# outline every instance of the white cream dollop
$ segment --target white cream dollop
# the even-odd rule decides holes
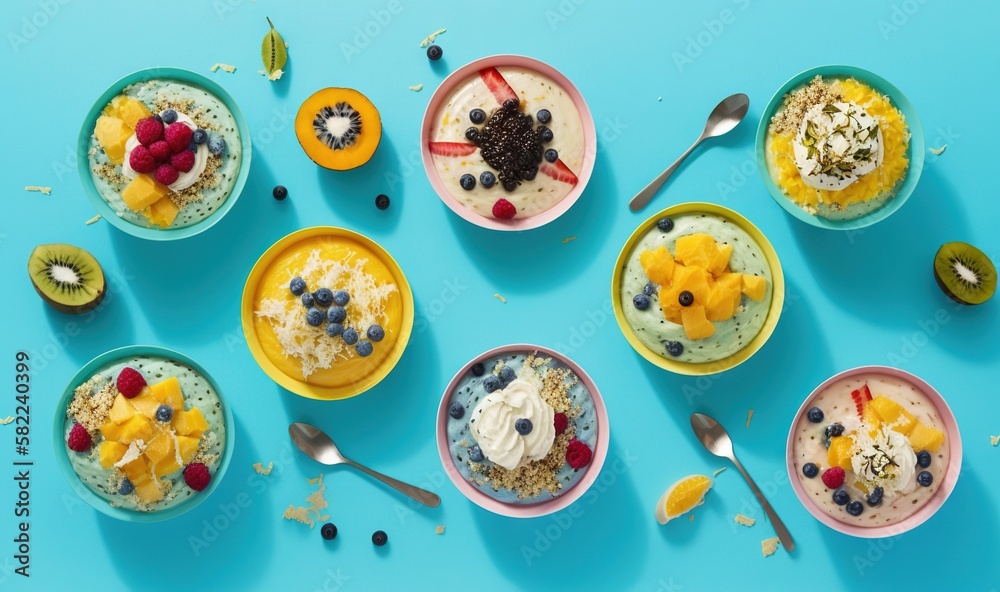
[[[862,176],[875,170],[882,161],[884,152],[881,129],[878,120],[855,103],[837,102],[815,105],[807,111],[793,143],[793,151],[797,167],[804,183],[812,188],[835,191],[842,190]]]
[[[866,485],[869,491],[877,486],[882,487],[884,496],[889,499],[899,493],[908,493],[915,485],[914,476],[916,465],[916,455],[907,437],[900,433],[887,427],[879,428],[872,436],[864,428],[855,433],[853,453],[851,461],[856,480]]]
[[[536,386],[524,380],[517,379],[501,390],[495,391],[482,399],[473,411],[471,426],[472,433],[486,458],[508,470],[512,470],[529,462],[543,459],[550,451],[555,438],[554,410],[541,396]],[[521,418],[530,420],[533,429],[523,436],[515,428],[516,422]]]
[[[177,180],[167,187],[175,192],[179,192],[195,184],[206,168],[209,154],[206,142],[199,145],[195,153],[195,165],[187,172],[180,172]],[[124,160],[122,166],[122,174],[131,180],[139,175],[130,165],[129,159],[132,151],[141,144],[134,133],[126,142]],[[182,113],[177,113],[177,121],[183,123],[193,131],[197,129],[197,125],[186,115]]]

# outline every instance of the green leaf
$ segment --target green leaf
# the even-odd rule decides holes
[[[821,110],[825,113],[839,113],[842,111],[837,106],[832,103],[829,103]]]
[[[265,70],[269,76],[282,69],[285,65],[287,61],[287,54],[285,44],[281,36],[274,27],[269,18],[266,17],[270,26],[270,29],[263,39],[262,48],[262,59]]]

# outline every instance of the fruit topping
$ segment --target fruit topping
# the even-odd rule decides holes
[[[551,129],[544,126],[538,126],[537,131],[540,140],[544,143],[549,143],[554,139],[554,135]]]
[[[459,402],[456,401],[451,403],[448,410],[449,416],[455,419],[460,419],[464,416],[465,412],[465,407]]]
[[[156,169],[153,174],[155,181],[163,185],[168,186],[177,181],[179,174],[178,170],[169,164],[161,164]]]
[[[478,147],[474,144],[456,142],[429,142],[428,146],[431,154],[443,156],[457,157],[471,155]]]
[[[148,385],[141,373],[134,369],[126,366],[119,373],[116,380],[116,386],[119,392],[127,399],[131,399],[140,394],[143,389]]]
[[[314,299],[317,304],[324,307],[329,307],[333,302],[333,292],[327,288],[320,288],[313,293]]]
[[[281,201],[287,198],[288,194],[287,188],[282,185],[278,185],[273,188],[272,193],[272,197],[277,200]]]
[[[481,462],[485,459],[481,449],[478,445],[472,445],[468,450],[468,456],[470,461],[475,462]]]
[[[291,280],[289,285],[290,291],[293,295],[298,296],[302,295],[306,289],[306,282],[300,277],[296,277]]]
[[[678,302],[681,306],[686,307],[691,306],[694,302],[694,296],[692,292],[685,290],[678,293]]]
[[[688,513],[704,502],[704,497],[713,485],[712,479],[702,475],[691,475],[676,482],[665,491],[658,501],[655,513],[657,521],[661,524],[665,524],[671,520]]]
[[[515,421],[515,430],[521,435],[526,435],[530,434],[533,428],[532,422],[526,418],[522,418]]]
[[[85,452],[89,450],[93,443],[92,438],[88,431],[80,424],[76,423],[72,427],[68,435],[67,444],[70,449],[77,452]]]
[[[470,120],[473,123],[478,125],[484,123],[486,119],[486,112],[482,109],[476,108],[471,110],[469,114]]]
[[[155,171],[158,163],[149,150],[145,146],[139,145],[134,148],[129,155],[129,164],[135,172],[143,174],[149,174]]]
[[[678,357],[683,354],[684,350],[684,346],[681,342],[675,341],[664,341],[665,348],[668,354],[674,357]]]
[[[390,200],[388,196],[384,194],[380,194],[376,196],[375,203],[376,207],[380,210],[386,210],[390,205]]]
[[[657,287],[655,283],[651,282],[647,282],[643,289],[643,293],[648,296],[653,296],[657,291]]]
[[[922,471],[917,475],[916,480],[918,484],[924,487],[929,487],[933,482],[933,475],[928,471]]]
[[[321,535],[324,540],[332,540],[336,538],[338,532],[337,528],[334,524],[330,523],[326,523],[320,528]]]
[[[211,477],[208,468],[204,463],[190,463],[185,469],[183,474],[185,482],[190,488],[196,491],[203,491],[209,484]]]
[[[190,150],[184,150],[171,156],[169,164],[180,173],[186,173],[192,170],[196,161],[194,152]]]
[[[226,146],[225,140],[222,138],[217,136],[211,138],[208,142],[208,148],[210,152],[214,155],[219,156],[225,152]]]
[[[428,46],[426,52],[428,59],[432,61],[436,61],[440,59],[443,55],[443,51],[441,47],[433,44]]]
[[[477,377],[482,376],[485,372],[485,365],[482,363],[475,363],[471,368],[471,373]]]
[[[518,101],[516,92],[514,91],[496,68],[487,68],[480,71],[480,77],[501,106],[508,100]]]
[[[833,423],[828,425],[825,429],[824,433],[828,438],[832,438],[843,435],[844,431],[844,426],[839,423]]]
[[[555,180],[569,184],[574,185],[578,182],[578,178],[562,161],[557,159],[553,164],[544,163],[539,167],[539,171]],[[531,178],[525,177],[525,180],[530,180],[534,177],[533,174]]]
[[[843,485],[846,473],[842,467],[836,466],[837,467],[832,467],[824,471],[821,478],[825,486],[831,489],[836,489]]]
[[[511,202],[502,198],[495,202],[492,208],[492,213],[495,218],[502,219],[512,219],[516,214],[516,208]]]
[[[824,418],[824,413],[819,407],[813,407],[808,410],[807,415],[808,420],[813,423],[821,423]]]
[[[161,120],[165,124],[171,124],[177,121],[178,115],[176,111],[172,109],[167,109],[160,113]]]
[[[308,308],[313,306],[315,300],[313,293],[306,292],[301,295],[301,301],[303,305]]]
[[[356,90],[344,88],[326,88],[315,93],[305,101],[299,110],[295,122],[296,137],[308,156],[318,165],[333,170],[346,170],[356,168],[368,162],[375,152],[381,140],[382,126],[378,111],[368,98]]]
[[[565,413],[559,412],[554,414],[554,426],[556,434],[557,435],[564,433],[568,427],[568,418]]]
[[[363,357],[367,357],[373,353],[373,345],[370,341],[366,340],[360,340],[356,346],[356,350],[359,355]]]
[[[470,191],[475,188],[476,184],[476,179],[473,175],[469,174],[463,174],[459,180],[461,188],[467,191]]]
[[[164,134],[164,127],[162,123],[152,118],[147,118],[137,122],[135,129],[136,138],[142,146],[148,147],[152,144],[162,139]]]
[[[369,326],[366,333],[369,339],[374,342],[379,342],[383,340],[385,336],[385,331],[379,324],[374,324]]]
[[[192,136],[192,142],[196,145],[200,145],[205,143],[208,139],[208,135],[206,131],[200,128],[193,131]]]
[[[134,484],[128,478],[124,478],[120,484],[118,488],[118,493],[121,495],[127,495],[133,493],[134,489]]]
[[[168,405],[159,405],[156,410],[155,416],[158,421],[166,423],[171,421],[173,414],[173,409]]]
[[[884,492],[882,487],[877,486],[867,495],[867,502],[870,507],[876,507],[882,504]]]
[[[547,109],[543,109],[537,110],[536,117],[539,123],[544,124],[548,124],[551,120],[551,112]]]
[[[336,337],[342,335],[344,328],[342,324],[334,322],[330,322],[326,325],[325,330],[328,336],[332,337]]]
[[[552,149],[548,149],[544,152],[543,156],[546,161],[550,163],[554,163],[559,158],[557,150]]]
[[[183,123],[179,122],[175,122],[168,125],[163,131],[163,138],[169,145],[172,151],[176,153],[186,150],[191,142],[193,133],[191,129]]]
[[[306,320],[309,325],[316,327],[322,324],[326,317],[326,313],[318,308],[312,307],[308,309],[306,316]]]
[[[384,546],[388,541],[388,537],[386,533],[382,530],[378,530],[373,533],[372,538],[372,542],[377,546]]]
[[[645,293],[641,293],[634,296],[632,301],[635,308],[639,310],[647,310],[650,305],[650,298]]]
[[[838,489],[833,492],[832,498],[834,502],[838,505],[846,505],[850,501],[850,497],[846,490],[842,489]]]
[[[932,459],[931,454],[925,450],[922,450],[916,453],[916,464],[922,468],[926,468],[930,466]]]
[[[344,290],[339,290],[334,293],[333,299],[336,305],[343,307],[347,305],[350,300],[350,296],[348,292]]]
[[[657,226],[661,231],[665,233],[669,232],[673,229],[674,225],[672,219],[666,217],[660,218],[657,222]]]
[[[573,438],[567,446],[566,457],[567,464],[574,469],[580,469],[588,465],[592,459],[592,452],[590,448],[586,443]]]
[[[343,341],[348,345],[353,345],[357,343],[359,339],[358,331],[352,327],[344,329],[342,336]]]
[[[862,502],[856,500],[850,502],[846,505],[846,509],[847,513],[853,516],[858,516],[862,514],[864,506],[863,506]]]
[[[347,314],[346,310],[342,307],[338,306],[331,306],[327,312],[327,320],[331,323],[342,323],[346,320]]]
[[[29,257],[27,268],[32,285],[40,297],[48,304],[60,312],[71,314],[79,314],[93,310],[103,301],[106,291],[106,280],[100,264],[89,252],[74,246],[65,244],[46,244],[37,246]]]
[[[479,183],[485,188],[491,188],[496,182],[496,176],[490,171],[484,171],[480,176]]]
[[[933,265],[934,276],[938,285],[947,296],[960,304],[973,305],[980,304],[990,299],[995,294],[997,283],[997,272],[993,263],[980,249],[963,242],[951,242],[943,245],[936,253]]]
[[[850,395],[854,401],[859,418],[864,419],[864,412],[867,401],[872,401],[872,395],[866,383],[862,388],[853,390]]]
[[[479,130],[475,127],[469,127],[464,134],[466,138],[471,142],[475,142],[479,135]]]
[[[808,478],[815,478],[819,473],[819,469],[817,465],[813,463],[809,462],[803,465],[802,470],[803,474]]]
[[[490,374],[483,379],[482,384],[484,391],[488,394],[498,390],[502,387],[500,378],[494,374]]]

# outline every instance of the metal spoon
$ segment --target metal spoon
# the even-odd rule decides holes
[[[292,440],[306,455],[323,464],[331,465],[345,464],[360,470],[390,486],[402,493],[423,504],[430,507],[437,507],[440,503],[440,497],[433,493],[402,482],[374,471],[344,457],[330,437],[322,431],[311,425],[305,423],[297,422],[289,425],[289,433]]]
[[[714,455],[730,459],[746,480],[769,519],[773,524],[777,535],[783,547],[790,552],[794,549],[794,542],[789,532],[755,483],[735,456],[731,439],[725,429],[717,422],[709,416],[698,413],[693,413],[690,418],[691,424],[695,434],[706,449]]]
[[[629,204],[631,211],[638,211],[646,205],[674,171],[697,146],[707,138],[720,136],[734,129],[747,114],[749,106],[749,99],[747,95],[740,93],[729,96],[717,105],[710,115],[701,136],[668,168],[651,182],[634,197]]]

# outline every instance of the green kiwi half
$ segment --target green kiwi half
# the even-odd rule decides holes
[[[981,251],[972,245],[962,242],[945,243],[937,252],[934,261],[934,277],[942,291],[951,299],[961,304],[972,305],[980,304],[991,298],[995,293],[997,284],[997,271],[990,259]]]
[[[64,244],[47,244],[37,246],[31,253],[28,263],[28,272],[34,288],[45,302],[62,312],[70,314],[79,314],[92,310],[100,304],[106,294],[106,281],[102,268],[94,257],[88,252],[75,246]]]

